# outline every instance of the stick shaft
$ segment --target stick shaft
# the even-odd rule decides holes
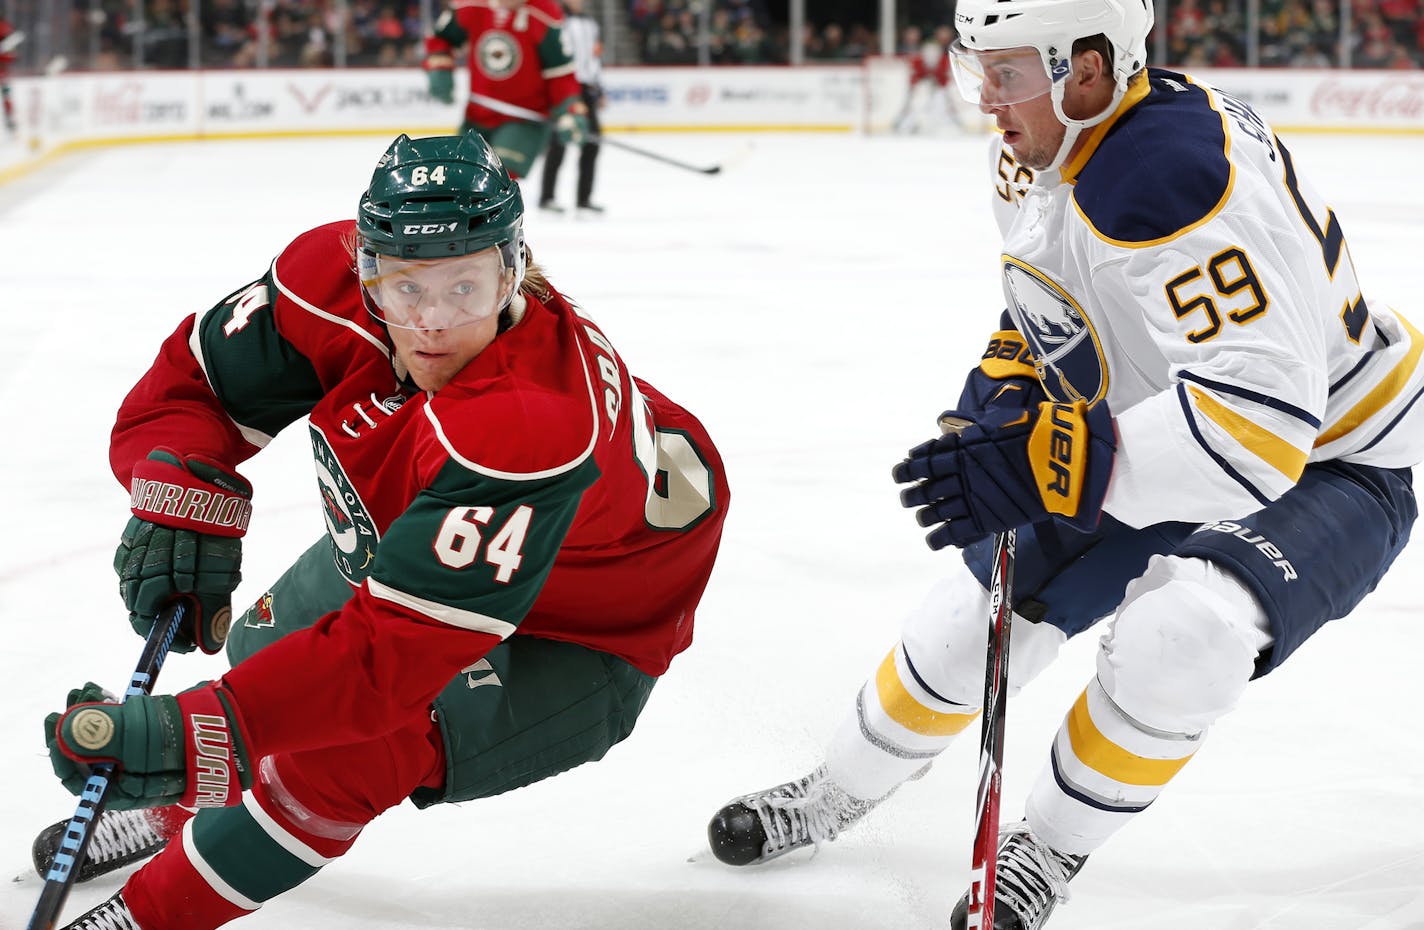
[[[44,880],[40,896],[26,930],[53,930],[77,876],[108,795],[115,766],[111,764],[95,765],[80,795],[80,800]],[[149,695],[167,656],[177,630],[193,609],[188,601],[179,599],[169,604],[159,616],[149,634],[124,696],[124,701],[135,695]]]
[[[624,150],[668,165],[703,174],[715,174],[720,172],[721,165],[700,166],[669,157],[613,138],[600,135],[589,137],[588,141]],[[549,123],[550,115],[483,95],[471,93],[470,100],[488,109],[510,116],[535,122]]]
[[[977,809],[966,930],[993,930],[998,834],[1000,822],[1000,804],[1012,604],[1012,591],[1016,530],[1010,529],[996,537],[989,595],[989,621],[981,739],[980,775],[977,796]]]

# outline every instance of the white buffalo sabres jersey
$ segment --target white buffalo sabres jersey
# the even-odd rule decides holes
[[[1084,134],[1085,145],[1060,169],[1034,177],[998,139],[992,149],[995,212],[1004,238],[1002,269],[1006,303],[1033,350],[1046,390],[1059,400],[1107,401],[1118,428],[1119,448],[1104,510],[1132,526],[1241,517],[1257,510],[1294,486],[1307,462],[1338,459],[1390,467],[1412,466],[1424,457],[1423,338],[1402,315],[1362,293],[1339,220],[1301,177],[1289,150],[1249,106],[1183,75],[1155,70],[1136,78],[1114,116]]]

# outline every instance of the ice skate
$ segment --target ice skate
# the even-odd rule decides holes
[[[83,915],[68,925],[63,930],[143,930],[131,914],[120,891],[106,901]]]
[[[589,201],[585,201],[577,204],[577,217],[581,219],[593,219],[602,218],[605,214],[605,208]]]
[[[715,856],[724,863],[737,866],[763,863],[797,849],[830,841],[855,823],[878,802],[853,798],[826,776],[825,768],[821,767],[804,777],[761,792],[737,798],[718,811],[708,826],[709,843]]]
[[[104,811],[98,821],[75,882],[82,883],[153,855],[162,849],[170,837],[177,834],[189,815],[180,809],[159,808],[142,810]],[[48,872],[69,823],[66,819],[41,830],[31,849],[36,872],[42,877]]]
[[[1041,930],[1057,903],[1069,900],[1068,883],[1082,867],[1088,856],[1073,856],[1057,852],[1034,836],[1025,820],[1004,828],[1000,833],[1001,843],[998,851],[993,930]],[[966,930],[968,899],[967,893],[956,905],[951,915],[951,930]]]

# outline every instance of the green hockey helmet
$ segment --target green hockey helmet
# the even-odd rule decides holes
[[[383,155],[361,200],[357,221],[358,240],[357,264],[368,311],[384,324],[409,329],[442,329],[477,321],[507,309],[522,284],[526,266],[521,193],[496,154],[477,132],[464,135],[415,139],[400,134]]]
[[[357,226],[364,252],[406,259],[436,259],[463,255],[522,242],[523,201],[519,190],[493,149],[474,130],[463,135],[412,139],[404,134],[396,138],[381,158],[360,203]]]

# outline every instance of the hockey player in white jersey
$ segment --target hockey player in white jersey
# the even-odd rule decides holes
[[[900,638],[863,688],[817,769],[800,779],[732,801],[708,825],[713,850],[722,861],[744,866],[835,837],[927,764],[976,718],[983,700],[989,552],[995,532],[1018,528],[1008,694],[1045,669],[1065,640],[1106,619],[1093,673],[1063,720],[1026,802],[1024,819],[1001,833],[994,925],[999,930],[1038,930],[1088,856],[1158,797],[1253,680],[1280,666],[1325,623],[1345,616],[1372,590],[1407,542],[1417,511],[1410,469],[1424,457],[1424,337],[1400,313],[1361,290],[1341,222],[1301,176],[1290,150],[1249,106],[1184,74],[1144,68],[1153,7],[1142,0],[959,0],[954,81],[1001,129],[988,157],[991,198],[1004,241],[1000,266],[1007,311],[958,403],[940,421],[955,428],[916,447],[892,471],[933,548],[960,547],[965,559],[905,621]],[[951,922],[964,927],[965,900]]]

